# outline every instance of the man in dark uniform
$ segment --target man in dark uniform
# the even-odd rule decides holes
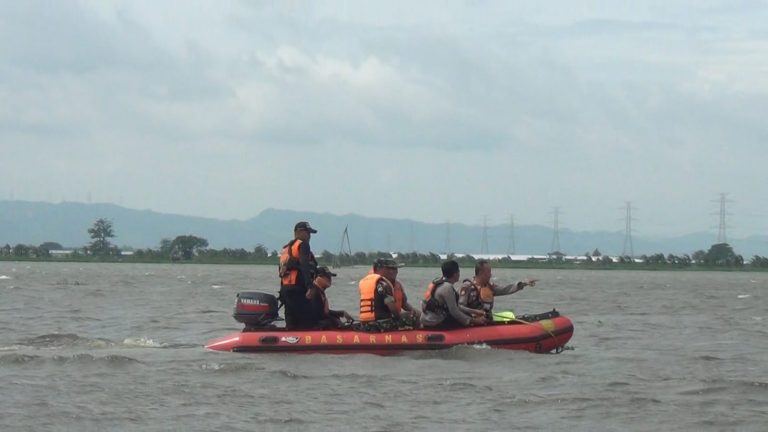
[[[312,323],[310,301],[314,292],[313,287],[313,282],[317,266],[317,262],[311,250],[309,242],[312,234],[317,232],[307,221],[297,222],[294,228],[294,239],[283,247],[280,258],[279,275],[281,279],[281,284],[279,297],[285,307],[285,314],[286,328],[293,329],[310,327]]]
[[[429,284],[422,303],[421,325],[426,328],[449,328],[464,327],[472,325],[485,325],[485,315],[483,311],[471,309],[458,304],[458,295],[453,286],[460,278],[460,269],[458,263],[454,260],[448,260],[441,264],[442,277],[434,280]]]
[[[318,267],[316,276],[313,285],[314,294],[310,300],[312,313],[311,314],[313,324],[312,328],[317,329],[332,329],[342,327],[342,318],[348,323],[354,321],[350,314],[343,310],[331,310],[326,291],[332,285],[332,278],[338,276],[329,270],[327,266]]]

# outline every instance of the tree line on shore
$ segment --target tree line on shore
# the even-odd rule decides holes
[[[172,239],[162,239],[157,248],[132,249],[127,247],[122,250],[113,244],[111,239],[116,238],[111,220],[100,218],[87,230],[92,241],[84,247],[65,250],[58,242],[47,242],[37,245],[17,244],[13,246],[6,244],[0,248],[0,260],[51,260],[125,262],[173,262],[255,264],[278,264],[279,252],[258,244],[253,249],[235,248],[212,249],[205,238],[192,235],[180,235]],[[719,243],[711,246],[708,251],[700,250],[680,256],[660,253],[636,257],[622,256],[616,258],[601,254],[596,248],[592,253],[587,252],[578,260],[568,259],[562,254],[552,254],[543,259],[532,257],[525,261],[514,261],[509,256],[493,259],[494,263],[503,267],[600,268],[706,268],[755,269],[768,269],[768,257],[755,255],[747,262],[742,256],[735,253],[728,243]],[[320,264],[336,266],[369,265],[377,258],[392,258],[393,254],[386,252],[363,252],[334,254],[326,249],[316,255]],[[434,253],[409,252],[399,253],[394,254],[399,262],[412,266],[426,266],[439,265],[444,256]],[[447,255],[464,266],[473,266],[477,259],[470,255]]]

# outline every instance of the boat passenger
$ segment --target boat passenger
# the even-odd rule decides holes
[[[311,250],[309,242],[312,234],[317,232],[307,221],[301,221],[294,226],[294,239],[284,246],[280,255],[279,274],[281,282],[279,298],[285,307],[285,316],[286,328],[291,329],[312,327],[310,301],[314,293],[313,286],[314,277],[317,266],[317,262]]]
[[[472,325],[482,325],[486,323],[484,311],[461,307],[458,303],[458,296],[453,285],[460,279],[460,271],[458,263],[453,260],[448,260],[441,265],[442,277],[433,280],[428,286],[422,306],[421,325],[426,328],[449,328],[464,327]]]
[[[414,307],[408,302],[408,298],[402,285],[399,279],[395,279],[394,290],[395,305],[398,313],[401,319],[406,321],[413,326],[420,327],[420,319],[421,313],[420,309]]]
[[[476,262],[475,271],[475,275],[473,279],[465,279],[459,291],[459,304],[472,309],[480,309],[484,311],[489,322],[493,321],[493,311],[494,297],[516,293],[527,286],[535,286],[536,279],[527,279],[504,286],[500,286],[491,282],[491,278],[492,274],[490,262],[486,260],[480,260]]]
[[[400,317],[400,319],[408,323],[408,325],[420,327],[420,319],[421,311],[410,304],[402,284],[399,279],[395,279],[393,288],[394,308],[394,315]],[[373,266],[368,274],[374,273]]]
[[[310,301],[311,305],[311,320],[313,324],[310,328],[321,329],[332,329],[342,327],[342,318],[348,323],[354,320],[345,310],[330,310],[326,292],[332,283],[332,278],[338,276],[331,272],[327,267],[323,266],[317,268],[316,276],[313,283],[315,292]]]
[[[401,284],[398,288],[396,283],[399,265],[394,259],[379,258],[374,261],[372,272],[367,275],[359,282],[360,300],[360,322],[368,329],[386,330],[400,328],[413,327],[418,324],[414,310],[408,303]]]

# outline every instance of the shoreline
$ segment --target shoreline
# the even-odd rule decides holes
[[[699,272],[705,271],[726,272],[768,272],[768,267],[754,267],[749,265],[739,266],[711,266],[695,265],[683,266],[671,264],[618,263],[610,264],[560,263],[534,263],[522,262],[518,263],[500,262],[492,262],[493,267],[498,269],[561,270],[606,271],[615,271],[619,270],[636,271]],[[149,264],[202,265],[242,266],[246,265],[261,266],[278,266],[277,260],[253,261],[194,260],[179,261],[128,259],[103,259],[31,258],[27,259],[16,257],[0,257],[0,262],[33,263],[71,263],[94,264]],[[405,267],[422,268],[439,267],[439,263],[406,263]],[[326,265],[334,268],[353,267],[366,267],[366,264],[345,265],[336,267],[329,263],[320,260],[320,265]],[[458,261],[463,268],[474,264],[473,263]]]

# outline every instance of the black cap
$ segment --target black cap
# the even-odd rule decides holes
[[[336,277],[337,275],[338,274],[331,272],[326,266],[322,266],[317,268],[316,272],[316,276],[321,276]]]
[[[317,233],[317,230],[316,230],[310,226],[309,222],[303,221],[301,221],[296,224],[294,228],[294,231],[302,230],[306,230],[310,233]]]
[[[379,258],[374,261],[373,265],[374,269],[381,268],[398,268],[403,266],[404,264],[397,263],[394,259],[380,258]]]

